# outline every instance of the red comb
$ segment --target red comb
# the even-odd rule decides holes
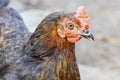
[[[80,20],[81,24],[83,27],[87,25],[88,26],[89,26],[90,20],[86,12],[86,10],[84,6],[81,6],[77,8],[76,17]]]

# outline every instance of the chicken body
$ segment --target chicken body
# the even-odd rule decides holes
[[[89,27],[89,19],[84,8],[85,7],[79,7],[77,12],[75,13],[56,12],[49,15],[43,20],[41,22],[31,36],[26,45],[23,49],[23,55],[22,55],[20,63],[19,62],[21,74],[20,75],[21,80],[80,80],[80,76],[79,71],[76,60],[75,53],[75,42],[80,40],[83,37],[90,40],[94,40],[93,35],[88,31]]]
[[[71,43],[66,39],[60,38],[60,37],[57,33],[57,27],[60,20],[64,20],[59,18],[65,18],[65,17],[73,15],[73,13],[71,14],[66,14],[63,12],[57,12],[59,13],[54,13],[46,17],[40,24],[32,35],[27,44],[25,47],[23,52],[24,56],[22,59],[22,63],[24,68],[24,72],[22,73],[23,79],[28,80],[63,80],[80,80],[79,72],[76,61],[75,54],[75,43]]]
[[[4,6],[1,4],[5,3],[9,3],[5,1],[9,1],[7,0],[0,0],[0,80],[19,80],[17,73],[17,68],[14,67],[16,66],[15,63],[18,58],[19,60],[19,55],[21,55],[22,51],[22,49],[24,45],[27,41],[27,39],[31,36],[28,34],[30,34],[27,28],[24,23],[22,18],[17,11],[11,8],[5,7],[8,5]]]

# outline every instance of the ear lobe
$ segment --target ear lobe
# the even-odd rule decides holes
[[[57,30],[58,34],[61,38],[65,38],[66,34],[65,36],[64,30],[63,32],[59,27]]]

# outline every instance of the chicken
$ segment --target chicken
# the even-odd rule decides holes
[[[6,7],[9,3],[10,0],[0,0],[0,8]]]
[[[72,13],[58,12],[53,13],[47,16],[38,26],[31,36],[23,50],[23,56],[21,59],[21,60],[20,64],[24,71],[21,74],[22,80],[24,79],[25,80],[80,80],[80,77],[78,68],[75,55],[75,42],[79,41],[83,37],[90,40],[94,40],[93,35],[88,31],[89,27],[89,21],[90,21],[83,6],[82,6],[78,8],[76,13]]]
[[[15,66],[14,68],[15,65],[15,61],[19,58],[19,54],[20,56],[22,52],[22,49],[24,45],[27,41],[31,34],[28,30],[23,21],[23,20],[17,11],[12,8],[7,7],[8,1],[9,0],[0,0],[0,80],[20,80],[18,79],[17,78],[16,71],[17,73]],[[15,71],[14,69],[15,68]]]
[[[29,32],[25,26],[22,19],[18,13],[12,9],[10,8],[6,8],[4,5],[4,8],[0,8],[0,59],[0,80],[80,80],[80,76],[79,72],[75,55],[75,42],[76,42],[83,38],[83,37],[90,40],[94,40],[93,35],[88,31],[89,29],[89,17],[87,16],[85,8],[82,6],[78,8],[76,12],[71,13],[61,12],[56,12],[49,15],[43,19],[36,29],[33,33],[32,36]]]

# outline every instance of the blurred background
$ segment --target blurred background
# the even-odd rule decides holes
[[[93,32],[93,33],[95,37],[95,41],[93,42],[83,39],[80,41],[76,43],[76,55],[78,62],[81,76],[82,80],[120,80],[120,0],[59,0],[61,1],[57,0],[11,0],[9,7],[13,8],[19,12],[22,16],[26,25],[31,32],[35,31],[34,30],[43,18],[50,13],[58,11],[70,11],[68,12],[76,11],[76,9],[77,7],[82,5],[86,7],[87,11],[88,14],[91,19],[91,22],[90,31]]]

